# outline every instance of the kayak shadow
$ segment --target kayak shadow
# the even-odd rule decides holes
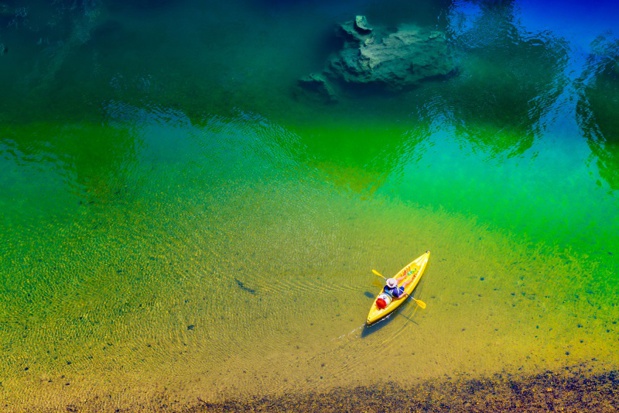
[[[389,315],[382,319],[371,325],[369,325],[365,324],[363,329],[361,333],[361,338],[364,338],[384,328],[388,323],[392,315]]]

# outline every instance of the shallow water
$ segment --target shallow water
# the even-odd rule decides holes
[[[617,290],[619,210],[618,44],[615,5],[598,6],[583,20],[580,6],[522,1],[495,5],[440,1],[413,7],[406,2],[270,2],[256,0],[223,4],[198,2],[64,3],[7,6],[1,17],[0,41],[9,51],[0,57],[4,96],[0,101],[1,275],[0,338],[4,356],[0,368],[0,397],[8,410],[76,405],[95,410],[154,406],[161,400],[174,407],[235,396],[290,393],[392,381],[404,384],[429,378],[535,372],[583,363],[599,370],[619,368]],[[296,79],[321,68],[336,44],[331,35],[332,26],[364,13],[372,23],[393,26],[406,21],[446,30],[459,66],[457,75],[398,94],[353,93],[330,105],[297,96]],[[415,296],[428,304],[424,311],[409,302],[388,320],[368,329],[362,325],[381,282],[370,270],[391,274],[428,249],[433,255]],[[384,364],[390,356],[413,368],[389,371]]]

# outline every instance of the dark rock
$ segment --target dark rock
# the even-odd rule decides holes
[[[251,294],[255,294],[254,295],[257,293],[256,290],[250,288],[246,286],[243,282],[238,279],[235,278],[235,280],[239,288]]]

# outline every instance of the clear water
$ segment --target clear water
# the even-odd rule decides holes
[[[619,165],[619,82],[617,6],[611,3],[584,7],[577,3],[433,1],[414,6],[405,1],[255,2],[31,2],[26,6],[11,3],[0,11],[0,40],[8,49],[0,58],[3,96],[0,100],[0,343],[2,347],[0,398],[8,410],[79,405],[94,409],[147,408],[162,399],[175,406],[239,396],[288,393],[391,381],[403,383],[447,376],[535,372],[583,363],[600,370],[619,367],[618,347]],[[320,69],[335,46],[331,28],[359,13],[390,27],[406,21],[446,30],[458,62],[458,75],[397,95],[347,96],[331,106],[299,98],[294,92],[297,78]],[[371,329],[362,327],[373,298],[382,285],[371,269],[390,275],[429,248],[432,260],[415,295],[428,304],[424,311],[409,303],[388,320]],[[410,368],[385,372],[384,359],[394,356]]]

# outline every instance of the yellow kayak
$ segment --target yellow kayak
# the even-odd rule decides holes
[[[372,324],[391,313],[403,303],[412,293],[418,284],[423,274],[428,262],[430,255],[430,251],[427,252],[414,260],[393,276],[393,278],[396,278],[408,275],[397,284],[400,286],[407,282],[410,278],[408,277],[413,277],[413,280],[405,288],[405,294],[400,298],[394,298],[386,307],[381,309],[376,305],[383,292],[383,290],[379,293],[373,303],[367,318],[367,325]]]

